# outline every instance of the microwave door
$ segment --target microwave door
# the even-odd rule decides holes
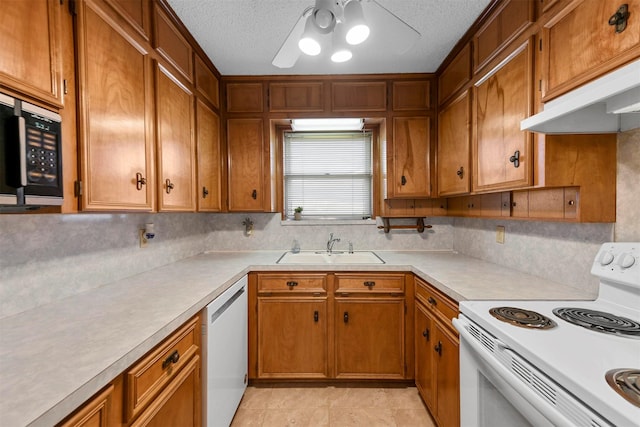
[[[16,206],[18,202],[16,188],[9,186],[7,182],[8,176],[8,167],[11,162],[8,154],[10,144],[10,122],[15,115],[15,99],[4,94],[0,93],[0,205]]]

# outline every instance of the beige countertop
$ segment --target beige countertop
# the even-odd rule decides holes
[[[211,252],[202,254],[19,314],[0,320],[0,424],[8,426],[50,426],[59,421],[117,376],[241,277],[251,271],[410,271],[421,277],[457,301],[467,300],[570,299],[594,299],[597,295],[589,295],[577,289],[501,266],[451,252],[403,251],[374,251],[387,263],[374,265],[281,265],[275,262],[283,255],[281,251]]]

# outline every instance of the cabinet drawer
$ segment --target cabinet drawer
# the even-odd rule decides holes
[[[404,274],[342,274],[336,273],[335,277],[336,293],[392,293],[396,294],[400,293],[404,293],[405,285],[405,278]]]
[[[449,298],[432,287],[425,282],[417,278],[415,290],[416,299],[422,303],[427,307],[437,313],[442,320],[446,320],[447,325],[452,328],[451,319],[458,316],[458,310],[456,304],[452,302]]]
[[[127,422],[138,415],[155,397],[180,371],[198,352],[199,342],[199,319],[197,315],[128,370],[125,374],[125,417]]]
[[[316,293],[325,293],[327,288],[326,283],[326,274],[298,274],[294,275],[286,274],[258,274],[258,293],[286,293],[293,292]]]

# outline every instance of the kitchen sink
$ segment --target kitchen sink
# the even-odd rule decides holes
[[[325,251],[303,251],[296,253],[288,251],[283,254],[277,262],[279,264],[384,264],[384,261],[372,251],[359,251],[351,253],[336,251],[330,254]]]

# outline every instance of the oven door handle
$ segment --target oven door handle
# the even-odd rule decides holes
[[[458,318],[452,318],[453,324],[458,331],[460,335],[461,340],[468,344],[476,355],[482,358],[485,363],[503,380],[508,384],[525,399],[531,403],[535,408],[543,408],[542,410],[538,409],[550,422],[557,426],[574,426],[575,424],[566,418],[549,403],[529,388],[525,383],[520,380],[511,372],[497,361],[493,356],[489,354],[489,351],[480,344],[467,329],[468,321]],[[496,339],[499,348],[513,352],[510,348]]]

